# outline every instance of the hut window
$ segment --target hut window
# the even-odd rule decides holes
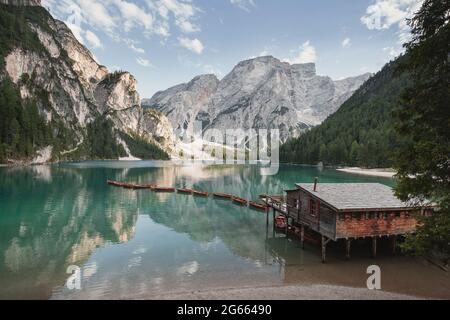
[[[310,202],[310,215],[312,216],[316,216],[316,203],[315,201],[311,199]]]
[[[377,219],[377,213],[375,212],[371,212],[370,215],[370,219]]]
[[[400,218],[401,214],[400,216],[400,212],[395,212],[395,216],[396,218]]]
[[[383,217],[386,221],[389,217],[389,214],[388,213],[384,213],[383,216]]]
[[[345,213],[340,213],[339,216],[339,220],[341,221],[345,221]]]

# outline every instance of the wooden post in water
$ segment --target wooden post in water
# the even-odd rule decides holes
[[[322,263],[326,263],[326,244],[327,244],[325,236],[322,236],[322,241],[321,239],[322,247]]]
[[[346,239],[346,259],[349,260],[350,260],[351,254],[351,241],[353,240],[349,239]]]
[[[303,223],[301,226],[301,246],[303,250],[304,248],[304,237],[305,229]]]
[[[286,216],[286,223],[285,232],[285,236],[288,237],[289,223],[289,216]]]
[[[372,237],[372,258],[376,258],[377,254],[377,237]]]
[[[276,231],[275,228],[276,228],[275,223],[276,225],[275,219],[276,215],[275,208],[273,208],[273,238],[275,238]]]

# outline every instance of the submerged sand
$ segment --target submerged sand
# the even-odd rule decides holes
[[[253,287],[239,288],[227,288],[198,291],[184,292],[178,292],[154,295],[145,298],[145,299],[158,300],[413,300],[418,298],[412,296],[397,294],[379,290],[371,290],[360,288],[354,288],[341,286],[323,285],[312,285],[308,286],[302,285],[292,285],[288,286]]]

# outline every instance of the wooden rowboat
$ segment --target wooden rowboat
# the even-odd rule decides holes
[[[121,187],[123,186],[123,184],[119,182],[110,180],[107,180],[107,184],[112,186]]]
[[[175,192],[176,188],[172,187],[161,187],[156,186],[153,190],[157,192]]]
[[[107,180],[107,184],[110,185],[118,187],[122,187],[128,189],[152,189],[153,187],[153,185],[147,184],[133,184],[125,183],[109,180]]]
[[[194,196],[208,197],[209,195],[209,193],[208,192],[204,192],[195,190],[192,190]]]
[[[193,192],[193,190],[189,189],[180,188],[178,189],[177,190],[178,193],[187,194],[192,194]]]
[[[267,208],[267,206],[266,205],[251,201],[250,200],[249,205],[252,207],[256,209],[263,210],[265,211]]]
[[[248,203],[249,202],[245,199],[238,197],[234,197],[232,198],[233,202],[234,202],[238,203],[242,205],[247,205]]]
[[[232,199],[233,197],[233,196],[229,194],[219,193],[214,193],[214,195],[213,193],[214,197],[225,199]]]

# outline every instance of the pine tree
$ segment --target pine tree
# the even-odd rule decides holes
[[[439,205],[439,210],[430,218],[421,218],[421,224],[415,234],[408,237],[405,247],[421,254],[433,249],[450,254],[450,103],[450,61],[449,57],[450,47],[450,0],[425,0],[420,10],[409,22],[412,29],[412,40],[405,45],[407,52],[407,57],[400,66],[399,72],[408,72],[412,79],[412,85],[403,95],[402,103],[396,114],[398,124],[396,128],[400,135],[404,136],[406,142],[395,156],[395,164],[398,171],[399,182],[395,192],[403,200],[413,200],[418,203],[431,201]]]

